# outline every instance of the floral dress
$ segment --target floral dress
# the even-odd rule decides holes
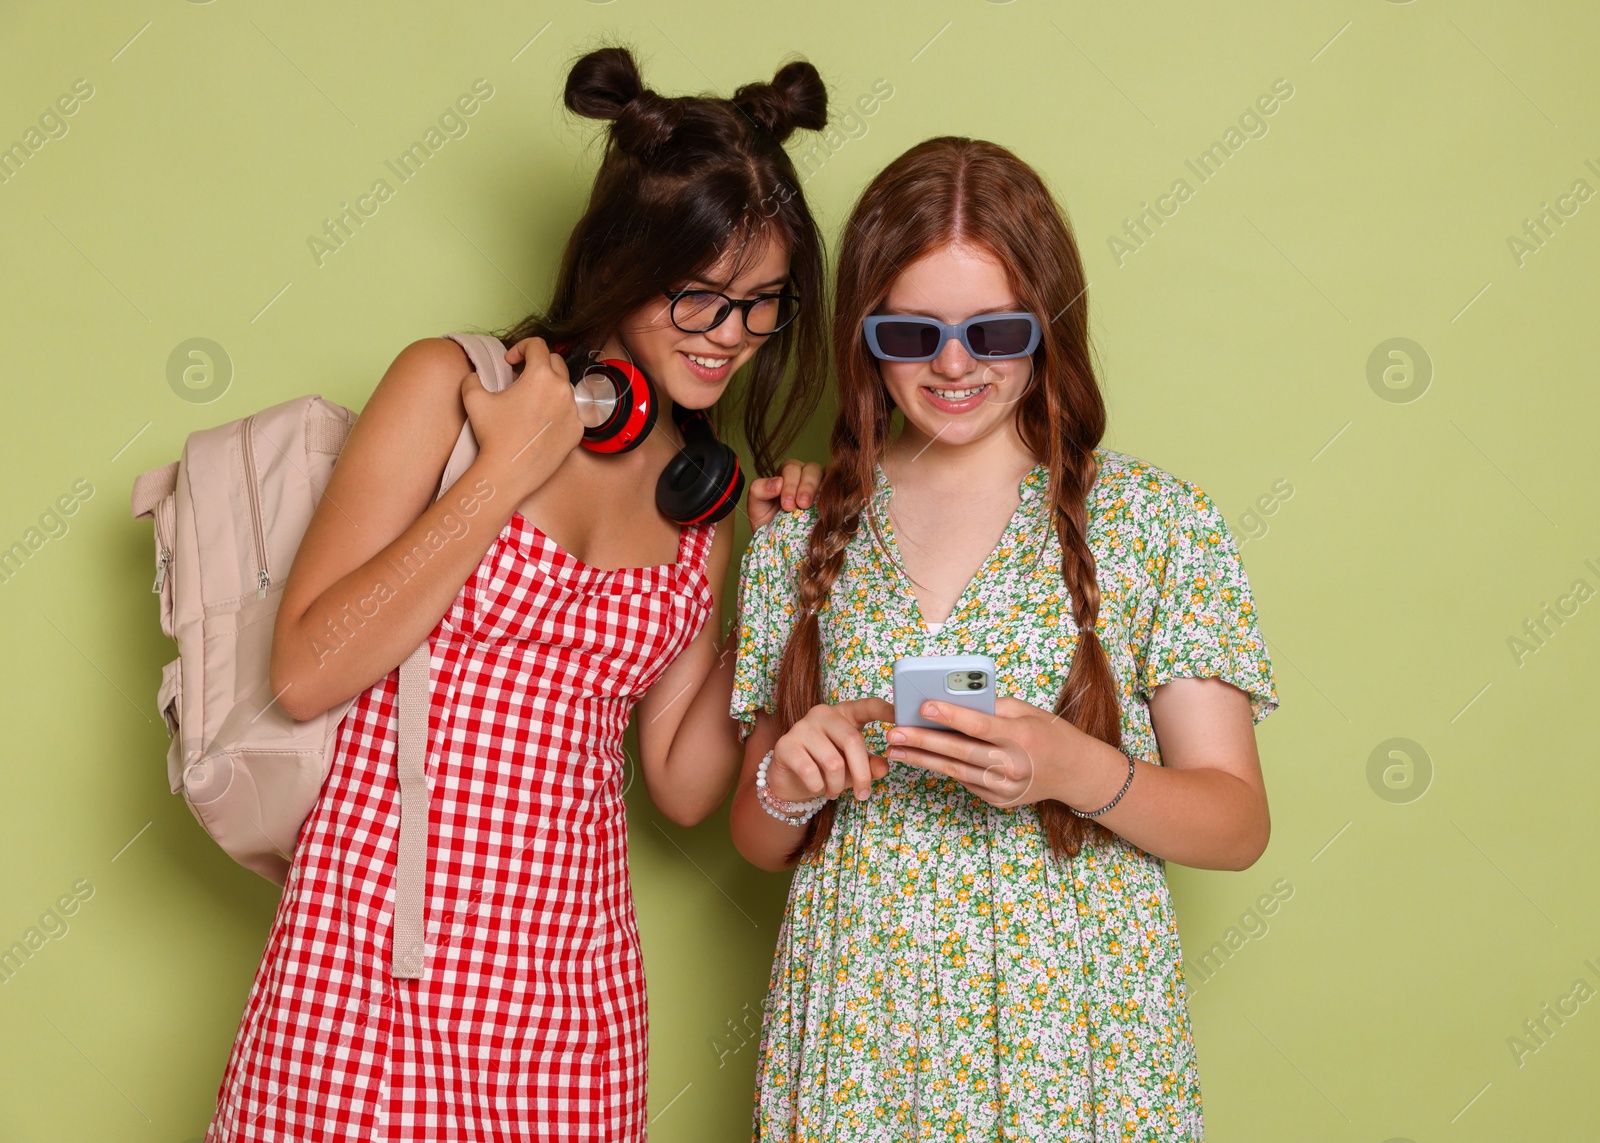
[[[992,806],[949,777],[893,761],[866,801],[841,796],[826,847],[794,869],[765,1002],[752,1136],[756,1143],[902,1143],[906,1141],[1187,1141],[1203,1139],[1200,1091],[1175,917],[1162,861],[1119,837],[1064,860],[1048,851],[1035,806]],[[1102,448],[1089,506],[1089,538],[1103,598],[1098,625],[1118,686],[1124,749],[1159,764],[1147,703],[1153,688],[1176,677],[1219,677],[1248,693],[1255,722],[1278,706],[1273,676],[1236,544],[1216,506],[1199,487],[1129,456]],[[1047,469],[1040,464],[1022,480],[1019,509],[937,633],[927,626],[897,555],[887,512],[892,489],[879,467],[871,505],[886,544],[880,548],[865,520],[849,544],[842,572],[820,614],[824,693],[830,703],[871,695],[892,699],[892,666],[900,656],[979,653],[996,661],[998,690],[1049,710],[1064,682],[1078,640],[1048,502]],[[780,514],[754,536],[742,563],[740,640],[731,712],[747,735],[757,710],[771,710],[779,661],[795,615],[795,574],[816,516],[814,509]],[[864,729],[870,749],[884,753],[886,726],[873,722]]]

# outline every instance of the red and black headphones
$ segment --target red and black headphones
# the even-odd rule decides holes
[[[684,438],[684,445],[662,471],[655,490],[658,510],[680,525],[715,522],[731,512],[744,488],[744,478],[737,453],[717,438],[706,412],[674,406],[672,415]],[[621,454],[635,448],[651,433],[661,403],[651,379],[629,361],[614,359],[589,360],[573,380],[580,418],[585,426],[581,446],[595,453]],[[567,359],[570,372],[575,362],[568,355],[573,345],[565,342],[552,348]]]

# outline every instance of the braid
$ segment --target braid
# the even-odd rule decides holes
[[[1060,486],[1052,490],[1056,530],[1062,552],[1062,576],[1070,596],[1079,637],[1068,674],[1054,708],[1054,712],[1087,734],[1119,747],[1121,742],[1120,718],[1111,663],[1097,632],[1101,599],[1094,560],[1087,538],[1087,498],[1096,478],[1098,466],[1092,451],[1079,448],[1074,444],[1070,455],[1062,458]],[[1072,858],[1086,842],[1101,842],[1109,832],[1097,822],[1074,814],[1061,802],[1047,798],[1037,806],[1049,846],[1059,856]]]
[[[785,648],[776,684],[775,712],[781,733],[785,733],[814,706],[823,702],[819,614],[844,566],[848,544],[858,530],[874,484],[874,449],[865,448],[847,417],[835,424],[830,451],[835,463],[826,468],[816,496],[817,518],[808,538],[807,551],[796,571],[799,610]],[[836,811],[836,801],[830,800],[808,822],[804,838],[789,855],[789,861],[804,860],[819,851],[827,840]],[[877,425],[868,425],[867,433],[875,438]]]
[[[818,636],[817,613],[826,602],[832,587],[843,567],[846,548],[860,524],[862,504],[849,490],[830,487],[826,476],[817,493],[818,517],[809,538],[807,553],[797,570],[797,592],[800,611],[796,621],[796,630],[801,624],[810,623],[810,636]],[[806,711],[799,711],[791,723],[803,716]]]

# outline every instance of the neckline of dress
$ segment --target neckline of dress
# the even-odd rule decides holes
[[[679,525],[678,545],[673,562],[650,565],[606,569],[594,566],[570,553],[529,519],[519,508],[514,510],[507,528],[520,518],[523,528],[538,537],[545,548],[552,552],[561,560],[571,565],[581,575],[597,577],[610,577],[628,574],[639,576],[651,575],[674,576],[684,567],[686,551],[692,530],[703,528],[703,524]]]
[[[1009,544],[1016,544],[1020,534],[1032,528],[1035,514],[1033,502],[1043,497],[1048,481],[1048,466],[1040,461],[1022,477],[1018,484],[1019,502],[995,544],[985,556],[962,589],[946,617],[935,629],[930,627],[900,553],[892,522],[886,508],[893,490],[880,462],[875,464],[875,480],[870,509],[881,522],[891,569],[906,580],[906,596],[910,601],[918,622],[929,637],[945,637],[958,623],[958,617],[970,606],[969,599],[981,586],[984,575],[996,553]]]

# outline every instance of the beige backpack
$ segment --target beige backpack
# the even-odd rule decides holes
[[[301,827],[316,803],[329,768],[339,724],[354,700],[348,700],[313,718],[297,722],[278,708],[269,685],[270,648],[284,579],[357,414],[315,394],[264,409],[237,421],[189,434],[179,460],[141,474],[132,485],[132,516],[154,521],[160,626],[178,644],[179,656],[164,666],[156,700],[172,740],[167,753],[167,779],[209,835],[236,861],[281,886],[285,884]],[[394,904],[393,976],[420,977],[424,963],[423,894],[427,846],[427,793],[424,771],[429,697],[429,644],[426,639],[399,667],[398,720],[401,818]],[[498,392],[513,379],[501,342],[490,335],[449,334],[466,350],[485,388]],[[464,425],[435,495],[442,495],[477,456],[470,424]]]

